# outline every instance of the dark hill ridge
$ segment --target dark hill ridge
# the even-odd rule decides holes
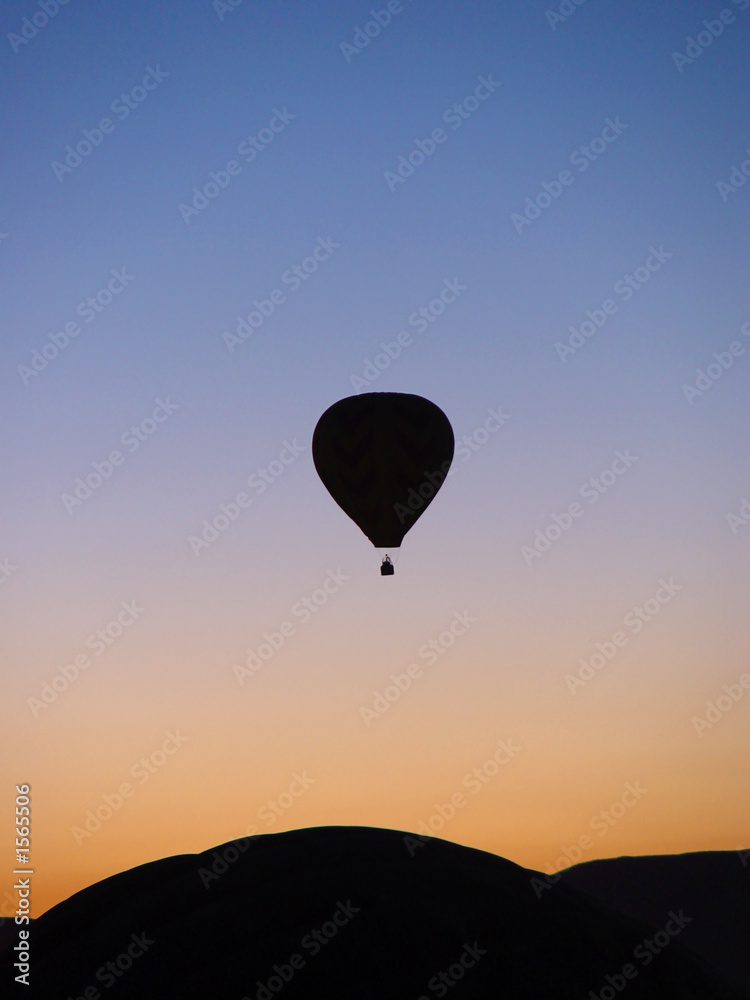
[[[680,936],[680,942],[722,971],[725,978],[750,995],[750,851],[685,853],[681,855],[625,857],[585,862],[560,873],[565,884],[588,893],[595,898],[632,917],[656,925],[664,911],[677,901],[692,919]]]
[[[189,1000],[295,1000],[416,1000],[446,996],[451,1000],[586,1000],[611,997],[608,978],[626,983],[626,1000],[741,1000],[710,967],[674,940],[647,966],[633,960],[634,948],[654,935],[654,928],[612,910],[562,882],[537,895],[531,880],[542,877],[494,855],[435,839],[427,841],[396,831],[358,827],[322,827],[268,835],[228,844],[201,854],[167,858],[106,879],[53,908],[35,922],[31,942],[32,987],[19,987],[13,994],[41,1000]],[[13,977],[12,956],[7,949],[0,958],[0,996]],[[624,979],[622,969],[631,962],[636,976]],[[669,918],[670,905],[655,923],[661,928]]]

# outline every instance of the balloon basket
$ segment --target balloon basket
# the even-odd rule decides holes
[[[393,564],[387,556],[386,556],[383,561],[380,568],[381,575],[386,576],[390,575],[394,575],[394,568]]]
[[[382,576],[389,576],[394,575],[395,567],[401,549],[387,549],[382,547],[378,549],[381,560],[380,572]]]

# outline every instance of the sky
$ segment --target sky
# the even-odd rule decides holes
[[[364,825],[435,834],[548,873],[594,857],[747,848],[750,816],[750,671],[747,636],[750,528],[748,224],[750,211],[747,55],[750,2],[676,4],[393,0],[389,3],[112,2],[23,0],[2,10],[0,220],[3,317],[0,568],[2,781],[1,916],[13,911],[15,785],[31,785],[32,914],[109,875],[165,856],[204,850],[245,835],[324,825]],[[378,552],[326,492],[312,464],[311,437],[319,416],[338,399],[365,391],[417,393],[435,402],[450,419],[458,443],[450,478],[404,540],[393,577],[380,577]]]

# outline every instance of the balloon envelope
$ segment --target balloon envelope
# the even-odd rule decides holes
[[[398,548],[404,536],[428,506],[448,472],[454,454],[454,436],[449,420],[437,405],[417,395],[397,393],[368,393],[343,399],[332,405],[321,417],[314,431],[312,447],[313,460],[319,476],[336,502],[378,548]]]

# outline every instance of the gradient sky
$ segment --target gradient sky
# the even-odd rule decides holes
[[[694,722],[747,672],[750,517],[728,521],[750,495],[748,233],[750,185],[718,189],[748,157],[748,3],[586,2],[552,25],[547,2],[408,0],[361,52],[343,49],[386,3],[238,3],[70,0],[24,44],[12,39],[40,7],[28,0],[4,8],[0,245],[3,286],[2,577],[2,894],[13,882],[11,814],[15,783],[32,784],[34,915],[103,876],[168,855],[203,850],[244,834],[340,823],[415,830],[456,794],[465,798],[439,835],[547,872],[564,866],[564,849],[590,834],[583,858],[747,847],[750,815],[750,692],[705,729]],[[380,578],[378,553],[326,493],[311,462],[310,439],[320,413],[354,390],[366,364],[404,330],[412,339],[369,388],[423,394],[445,410],[459,439],[481,430],[493,409],[510,417],[457,453],[452,476],[403,545],[394,578]],[[245,490],[253,502],[211,543],[195,552],[189,538]],[[277,288],[285,294],[270,316],[231,352],[223,335]],[[295,630],[244,684],[232,671],[286,620]],[[369,726],[362,713],[413,662],[424,672]],[[91,664],[43,710],[32,706],[62,667],[88,651]],[[99,656],[86,640],[117,618],[123,601],[144,609]],[[735,18],[692,63],[674,59],[724,8]],[[125,781],[134,792],[91,837],[73,833]],[[386,176],[439,127],[447,138],[400,184]],[[409,319],[450,281],[466,287],[444,313],[421,327]],[[474,795],[464,777],[491,758],[500,740],[519,749]],[[232,159],[242,168],[195,215],[179,210]],[[581,687],[566,681],[620,630],[626,639],[615,655]],[[123,459],[80,505],[63,499],[116,449]],[[523,550],[576,501],[581,515],[534,559]],[[431,663],[419,650],[449,628],[457,612],[476,621]],[[106,117],[114,127],[68,172],[54,166]],[[260,495],[247,482],[289,445],[300,453]],[[636,458],[592,504],[580,490],[611,467],[618,451]],[[307,621],[293,609],[332,573],[347,577]],[[658,592],[665,579],[675,592],[638,631],[626,617]],[[133,277],[92,319],[84,302],[107,287],[113,270]],[[717,352],[732,364],[702,395],[686,393]],[[559,350],[589,312],[605,322],[563,361]],[[297,288],[289,273],[325,241],[335,249]],[[558,197],[519,232],[514,222],[546,183]],[[602,136],[608,119],[621,125],[584,171],[577,150]],[[273,123],[284,128],[247,163],[248,139]],[[657,258],[663,262],[627,299],[623,279]],[[36,354],[78,320],[80,332],[56,353]],[[640,791],[611,823],[601,817],[632,785]],[[187,738],[170,757],[159,753],[169,731]],[[472,111],[481,77],[500,84]],[[176,406],[161,423],[149,422],[159,399]],[[470,98],[459,128],[449,110]],[[296,773],[306,779],[302,795],[288,793]]]

